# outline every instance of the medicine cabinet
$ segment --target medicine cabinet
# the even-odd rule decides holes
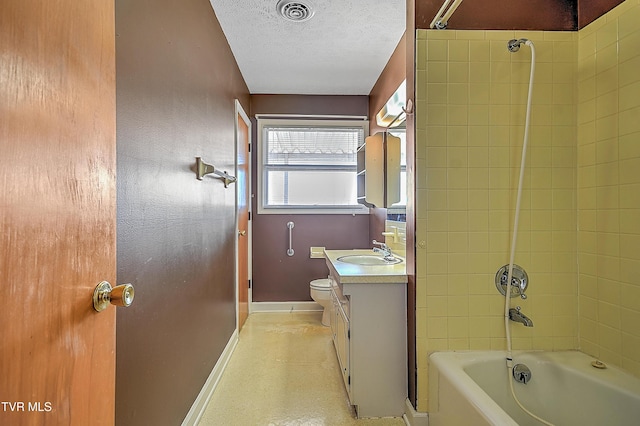
[[[364,143],[359,148],[357,154],[357,199],[359,203],[369,207],[388,207],[400,201],[401,151],[400,140],[401,139],[386,132],[380,132],[366,138]]]

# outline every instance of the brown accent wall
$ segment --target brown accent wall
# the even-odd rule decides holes
[[[385,223],[387,216],[387,208],[374,208],[376,207],[370,209],[369,220],[369,232],[370,240],[384,241],[386,239],[382,234],[385,230]]]
[[[328,277],[328,270],[324,259],[311,259],[309,253],[311,246],[323,246],[329,249],[347,249],[371,247],[369,236],[369,215],[293,215],[256,215],[253,224],[253,284],[252,297],[254,302],[296,301],[311,301],[309,285],[310,280]],[[292,220],[295,225],[293,231],[293,243],[294,255],[290,257],[286,254],[288,247],[288,230],[286,223]]]
[[[587,1],[583,0],[578,2],[577,8],[578,20],[578,28],[581,29],[623,2],[625,0],[591,0]]]
[[[449,21],[448,29],[517,29],[524,30],[528,29],[567,30],[575,29],[577,25],[577,13],[576,6],[577,0],[476,0],[462,2],[459,7]],[[442,5],[444,0],[416,0],[416,24],[418,29],[428,29],[431,22]]]
[[[309,290],[309,281],[319,278],[326,278],[328,272],[324,259],[310,259],[309,252],[311,246],[323,246],[329,249],[346,249],[371,247],[371,241],[369,237],[369,215],[307,215],[257,214],[257,197],[253,196],[252,243],[252,301],[257,302],[298,301],[311,301]],[[254,123],[252,141],[252,191],[255,196],[257,189],[257,151],[256,114],[346,115],[368,116],[368,96],[283,95],[251,95],[251,116]],[[289,257],[286,252],[288,248],[288,229],[286,225],[290,221],[294,221],[293,240],[294,256]]]
[[[249,93],[210,4],[207,0],[170,1],[116,0],[117,102],[117,221],[118,282],[132,282],[136,289],[136,300],[131,308],[118,312],[117,327],[116,422],[121,425],[176,425],[182,422],[235,329],[235,189],[233,185],[226,189],[220,180],[208,177],[198,182],[192,169],[196,155],[224,170],[234,170],[234,98],[239,98],[245,110],[249,109]]]
[[[569,31],[584,27],[622,2],[622,0],[513,0],[507,1],[497,0],[464,1],[449,20],[448,29],[529,30],[560,30]],[[445,0],[416,0],[416,24],[418,29],[428,29],[437,12]]]
[[[251,97],[251,110],[250,114],[253,119],[258,114],[268,115],[269,114],[316,115],[368,116],[368,106],[369,100],[368,96],[344,95],[285,95],[253,94]],[[253,141],[258,141],[254,137]]]
[[[370,125],[370,135],[386,130],[376,124],[375,116],[380,111],[387,101],[395,92],[399,86],[406,78],[406,31],[399,41],[397,46],[372,89],[369,95],[369,116],[371,120]]]

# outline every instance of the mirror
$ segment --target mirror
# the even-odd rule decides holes
[[[400,150],[399,181],[400,186],[399,193],[399,201],[387,207],[387,217],[385,223],[385,229],[384,234],[386,244],[396,253],[404,257],[406,247],[406,214],[407,192],[406,151],[406,119],[404,109],[406,102],[406,81],[403,81],[381,110],[376,116],[377,125],[387,128],[387,133],[392,136],[399,139]]]

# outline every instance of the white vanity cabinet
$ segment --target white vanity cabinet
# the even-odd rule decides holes
[[[366,267],[340,264],[331,253],[344,253],[344,251],[327,251],[327,262],[332,283],[331,328],[337,356],[350,402],[355,408],[358,417],[401,417],[404,413],[407,390],[407,345],[406,278],[403,266]]]

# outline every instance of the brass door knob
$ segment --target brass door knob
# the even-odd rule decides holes
[[[93,306],[96,311],[100,312],[107,308],[111,304],[116,306],[127,307],[131,305],[134,299],[135,292],[134,287],[130,284],[119,285],[112,288],[109,282],[103,281],[97,285],[94,291],[93,298]]]
[[[245,230],[241,230],[243,231],[238,231],[238,235],[241,236],[246,236],[247,231]]]

